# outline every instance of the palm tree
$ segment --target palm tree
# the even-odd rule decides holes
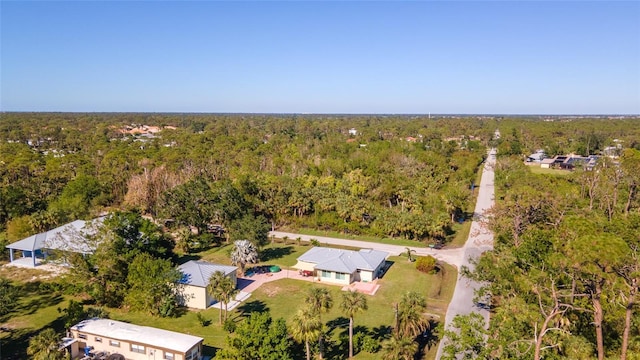
[[[228,304],[231,300],[238,292],[236,288],[235,284],[230,278],[226,277],[225,278],[220,285],[219,296],[218,300],[224,304],[225,310],[224,321],[226,321],[228,312]]]
[[[407,252],[408,261],[411,262],[413,261],[412,255],[411,254],[416,252],[415,250],[411,249],[408,247],[405,248]]]
[[[314,308],[301,308],[293,318],[293,323],[291,328],[292,336],[296,341],[305,342],[307,360],[311,359],[310,347],[309,343],[316,340],[320,337],[322,330],[322,322],[320,321],[319,314]]]
[[[403,295],[397,310],[396,336],[412,338],[425,331],[429,327],[429,323],[423,315],[427,305],[424,297],[415,291],[409,291]]]
[[[222,296],[222,291],[226,277],[224,273],[220,271],[216,271],[215,273],[210,276],[209,282],[207,286],[207,291],[211,297],[219,301]],[[222,324],[222,307],[220,307],[219,319],[219,323]]]
[[[386,342],[383,347],[383,360],[413,360],[414,356],[418,349],[418,345],[411,338],[394,336]]]
[[[345,314],[349,317],[349,358],[353,358],[353,323],[354,315],[358,312],[363,311],[368,309],[367,301],[363,294],[353,291],[349,291],[344,293],[341,305],[341,308]]]
[[[328,312],[333,305],[333,300],[330,292],[326,288],[322,287],[314,287],[309,290],[305,301],[310,307],[313,311],[317,312],[319,321],[323,324],[321,317],[321,312]],[[323,351],[323,336],[322,332],[319,337],[319,350],[320,348],[319,356],[321,360],[324,354]]]
[[[234,246],[233,250],[231,254],[231,261],[232,265],[236,265],[240,266],[241,276],[244,276],[245,265],[251,263],[258,263],[258,253],[257,249],[254,244],[247,240],[238,240],[234,242]]]
[[[64,358],[63,353],[59,350],[60,336],[51,328],[47,328],[30,339],[27,350],[27,354],[31,356],[31,359],[38,360],[60,360]]]

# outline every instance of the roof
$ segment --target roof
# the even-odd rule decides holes
[[[95,318],[85,320],[71,327],[71,330],[75,330],[116,340],[127,341],[143,344],[153,347],[157,347],[177,351],[184,353],[188,351],[197,344],[203,341],[203,338],[171,331],[159,329],[151,327],[141,326],[108,319]]]
[[[33,251],[44,248],[49,249],[69,251],[79,253],[91,253],[95,251],[96,245],[87,237],[95,234],[99,225],[103,223],[104,217],[100,217],[89,221],[77,220],[72,222],[42,233],[36,234],[8,245],[6,247],[10,249]]]
[[[363,249],[356,251],[319,247],[314,247],[298,258],[297,260],[316,264],[314,268],[320,270],[325,270],[343,273],[352,273],[357,270],[363,270],[374,271],[383,262],[389,254],[385,252],[371,249]]]
[[[178,270],[183,274],[183,276],[179,283],[201,287],[205,287],[207,286],[212,275],[218,271],[223,272],[227,276],[237,271],[237,266],[229,266],[211,263],[204,261],[198,261],[192,260],[179,266]]]
[[[543,159],[541,162],[541,164],[552,164],[556,161],[555,160],[554,158],[550,158],[546,159]]]
[[[528,159],[532,159],[534,161],[541,161],[543,158],[544,160],[545,154],[542,152],[537,152],[528,156]]]

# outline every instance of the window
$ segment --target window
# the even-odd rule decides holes
[[[95,341],[101,343],[102,342],[102,338],[100,337],[95,337]]]
[[[346,275],[343,273],[336,273],[336,279],[340,280],[344,280],[346,279]]]
[[[167,360],[174,360],[174,354],[172,353],[165,352],[164,355],[164,359]]]
[[[78,334],[78,338],[81,339],[87,339],[87,335],[83,334]]]
[[[199,348],[193,348],[191,351],[186,354],[185,360],[194,360],[199,359]]]
[[[120,343],[119,341],[111,340],[109,342],[110,346],[116,347],[120,347]]]
[[[131,344],[131,351],[134,352],[144,354],[145,352],[145,347],[141,345],[133,344]]]
[[[321,276],[325,278],[330,278],[331,276],[331,272],[324,270],[322,270],[322,272]]]

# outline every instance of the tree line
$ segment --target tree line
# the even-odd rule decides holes
[[[88,218],[108,209],[135,209],[158,220],[170,220],[169,225],[195,227],[201,234],[207,225],[231,226],[239,220],[265,222],[274,227],[312,227],[344,232],[424,240],[444,240],[451,232],[452,222],[463,215],[477,171],[485,153],[484,147],[491,135],[487,121],[474,122],[460,119],[432,120],[421,118],[370,116],[316,116],[153,114],[87,114],[3,113],[0,120],[0,230],[4,241],[17,239],[80,218]],[[161,127],[171,125],[153,136],[133,135],[120,131],[130,124],[147,124]],[[459,140],[444,141],[448,137],[461,136]],[[351,128],[356,129],[356,135],[348,134]],[[251,213],[254,219],[244,218]]]

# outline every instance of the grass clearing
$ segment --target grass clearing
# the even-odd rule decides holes
[[[570,172],[572,171],[558,169],[546,168],[542,168],[538,165],[530,165],[528,167],[532,173],[537,174],[553,175],[558,176],[566,176],[572,173]]]

